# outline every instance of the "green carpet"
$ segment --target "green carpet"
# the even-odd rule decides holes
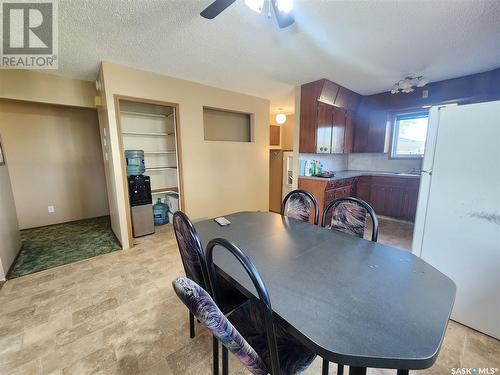
[[[10,279],[47,269],[118,250],[121,248],[112,231],[109,216],[101,217],[25,230],[21,230],[22,249],[10,274]]]

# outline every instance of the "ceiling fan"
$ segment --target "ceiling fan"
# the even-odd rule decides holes
[[[272,8],[280,28],[284,28],[289,26],[294,23],[293,10],[293,0],[269,0],[269,18],[271,13],[271,8]],[[219,15],[223,11],[235,2],[237,0],[216,0],[200,13],[201,16],[208,19],[212,19]],[[264,6],[264,0],[245,0],[245,4],[254,11],[261,13]]]

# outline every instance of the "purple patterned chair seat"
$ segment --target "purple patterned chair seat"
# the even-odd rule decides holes
[[[265,332],[263,328],[263,317],[255,304],[248,302],[237,308],[227,317],[220,310],[207,292],[193,281],[185,277],[179,277],[171,283],[176,293],[181,300],[201,323],[206,326],[219,341],[240,360],[251,373],[257,375],[263,375],[268,374],[271,367]],[[276,331],[280,361],[281,373],[286,375],[293,374],[303,371],[315,359],[315,354],[311,352],[289,336],[280,328],[276,325]]]
[[[265,331],[264,315],[256,303],[250,300],[239,307],[228,316],[229,319],[251,346],[260,356],[269,370],[271,367],[271,361]],[[275,332],[279,356],[281,374],[285,375],[294,374],[299,374],[306,370],[316,357],[316,353],[312,352],[289,334],[279,325],[275,324]]]

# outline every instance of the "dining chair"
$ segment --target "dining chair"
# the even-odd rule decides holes
[[[314,224],[317,225],[319,220],[319,214],[318,205],[317,201],[313,195],[305,190],[298,189],[290,192],[286,195],[282,202],[281,207],[281,215],[286,215],[288,217],[307,222],[310,220],[311,214],[312,205],[314,209]]]
[[[179,250],[185,273],[187,277],[211,292],[207,270],[205,254],[199,237],[193,224],[186,214],[181,211],[176,211],[173,216],[173,226]],[[227,282],[221,284],[221,291],[223,289],[221,307],[225,314],[233,309],[248,299]],[[190,339],[195,337],[195,327],[193,314],[189,312]]]
[[[208,293],[191,280],[184,278],[179,278],[174,281],[173,286],[178,296],[188,307],[201,323],[207,326],[214,336],[213,355],[213,368],[214,374],[218,374],[219,367],[218,352],[218,342],[222,342],[222,374],[227,375],[229,371],[228,362],[228,350],[232,352],[252,374],[260,375],[269,374],[295,374],[304,370],[312,363],[316,355],[284,331],[281,326],[274,324],[272,308],[268,291],[261,277],[253,263],[238,247],[226,240],[221,238],[210,241],[207,247],[207,267],[215,301],[218,301],[221,279],[217,276],[213,258],[213,251],[216,246],[230,252],[239,262],[245,270],[257,292],[258,298],[253,297],[247,302],[237,308],[226,317],[219,309]]]
[[[366,225],[366,217],[367,213],[371,217],[372,223],[372,232],[371,239],[373,242],[377,242],[379,229],[378,219],[372,207],[366,202],[360,199],[351,197],[347,197],[343,198],[340,198],[333,201],[325,207],[322,220],[322,226],[330,229],[334,229],[363,239]],[[333,213],[329,224],[327,223],[330,210]]]

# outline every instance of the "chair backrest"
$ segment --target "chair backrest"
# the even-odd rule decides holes
[[[317,225],[318,224],[319,216],[318,205],[317,201],[312,194],[304,190],[297,189],[292,191],[286,195],[282,202],[281,207],[281,215],[285,215],[286,211],[286,216],[303,221],[309,221],[311,216],[312,205],[314,209],[314,224]]]
[[[265,364],[258,354],[248,343],[230,322],[217,306],[206,290],[190,279],[185,277],[179,277],[171,283],[178,297],[188,308],[201,324],[205,325],[219,341],[239,359],[247,368],[252,373],[258,375],[264,375],[268,373]]]
[[[173,216],[173,227],[185,272],[186,276],[204,288],[210,291],[210,286],[206,268],[206,261],[205,256],[201,242],[192,222],[190,220],[182,211],[176,211]]]
[[[368,213],[372,221],[372,234],[371,239],[373,242],[377,242],[379,228],[377,217],[372,207],[366,202],[361,199],[350,197],[336,199],[325,207],[322,220],[322,226],[333,229],[356,236],[360,238],[364,238],[364,232],[366,224],[366,216]],[[327,222],[327,218],[330,211],[332,211],[332,216],[329,225]]]
[[[217,292],[219,291],[216,271],[213,256],[214,247],[218,246],[230,252],[239,262],[243,267],[250,278],[256,290],[263,309],[266,336],[269,352],[271,367],[271,374],[280,374],[280,366],[274,324],[273,313],[269,294],[264,282],[255,266],[248,256],[234,244],[227,240],[222,238],[217,238],[210,241],[207,246],[206,253],[207,267],[209,279],[211,284],[214,297],[216,302],[218,302]]]

